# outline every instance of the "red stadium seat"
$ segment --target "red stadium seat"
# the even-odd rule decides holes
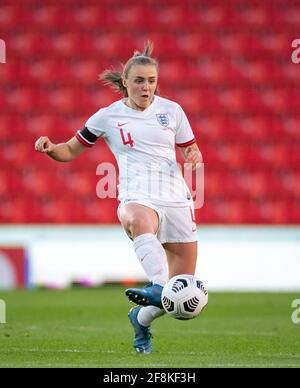
[[[45,85],[52,84],[60,84],[66,82],[66,78],[71,78],[70,73],[70,65],[66,61],[62,60],[61,61],[50,59],[45,59],[47,60],[37,61],[31,64],[29,67],[30,76],[32,77],[32,82]]]
[[[160,82],[160,85],[164,84],[168,85],[172,82],[181,83],[185,83],[187,79],[183,79],[182,76],[186,69],[187,63],[183,61],[172,61],[171,63],[168,61],[161,61],[159,65],[160,79],[159,84]]]
[[[72,26],[74,22],[73,15],[72,11],[66,7],[59,5],[45,4],[45,5],[32,9],[30,17],[30,22],[33,27],[38,30],[41,29],[60,29],[68,27],[68,26]]]
[[[32,218],[32,215],[28,208],[28,198],[20,197],[14,198],[5,198],[0,201],[0,223],[24,223],[31,222]]]
[[[28,87],[18,88],[12,90],[8,93],[5,96],[4,106],[7,112],[13,112],[17,111],[21,114],[24,114],[33,110],[39,108],[42,98],[41,91],[33,87],[32,88]]]
[[[189,67],[190,76],[195,84],[199,83],[199,85],[208,83],[209,84],[214,84],[218,85],[219,83],[224,81],[224,80],[229,78],[233,78],[237,76],[237,72],[231,65],[228,61],[221,60],[218,58],[213,59],[211,58],[206,58],[201,60],[200,60],[194,65]]]
[[[109,224],[118,222],[117,213],[117,208],[118,204],[115,199],[100,199],[93,196],[92,198],[88,197],[83,201],[82,201],[80,206],[82,207],[84,214],[84,219],[88,222],[95,223],[100,223]]]
[[[210,34],[205,35],[200,33],[192,33],[186,34],[178,35],[176,42],[176,46],[175,46],[182,56],[189,58],[194,57],[198,58],[199,54],[216,53],[219,47],[219,42],[217,38]]]
[[[96,173],[91,171],[92,172],[80,171],[76,171],[72,170],[67,174],[65,176],[64,186],[67,191],[71,192],[80,198],[85,196],[92,195],[96,195],[96,188],[97,180]]]
[[[1,28],[7,31],[10,29],[12,29],[16,28],[16,21],[18,21],[19,25],[24,25],[26,21],[26,17],[28,14],[28,12],[26,12],[26,7],[24,7],[13,5],[9,2],[9,4],[2,4],[1,7],[0,20],[0,24]]]
[[[203,26],[206,28],[219,27],[223,26],[226,22],[227,15],[226,15],[228,11],[227,8],[221,5],[204,6],[204,7],[199,4],[199,6],[193,8],[190,14],[189,21],[190,25]]]
[[[289,89],[275,88],[266,88],[268,89],[262,91],[261,93],[261,97],[266,107],[270,108],[272,112],[281,113],[285,113],[289,111],[293,105],[294,104],[292,96],[292,91],[288,90]]]
[[[80,209],[74,205],[70,199],[57,198],[53,199],[48,199],[41,201],[37,204],[36,211],[39,219],[46,223],[72,223],[74,215],[80,211]]]
[[[279,224],[286,224],[294,222],[293,216],[290,212],[290,206],[288,202],[283,200],[276,200],[274,201],[268,201],[262,202],[259,206],[260,216],[262,220],[266,223]]]
[[[151,22],[158,27],[155,28],[159,31],[172,28],[176,29],[180,29],[186,25],[186,18],[187,16],[186,9],[180,5],[174,5],[170,4],[164,7],[160,6],[156,8],[149,16],[151,17]]]
[[[259,142],[267,142],[271,139],[279,138],[283,139],[287,138],[284,130],[283,125],[284,120],[276,119],[276,116],[266,115],[255,115],[246,117],[241,121],[241,125],[240,127],[241,131],[249,140]]]
[[[84,6],[80,6],[73,9],[73,13],[74,29],[81,28],[86,28],[88,25],[91,29],[101,26],[101,22],[107,23],[107,20],[105,12],[105,8],[99,3],[97,5],[91,4],[86,3]]]
[[[260,37],[261,42],[262,46],[267,53],[271,53],[274,55],[289,55],[290,57],[290,44],[286,43],[292,41],[290,34],[288,32],[276,31],[270,31],[270,30],[266,32],[261,34]]]
[[[258,34],[248,32],[244,32],[242,29],[238,34],[231,32],[224,31],[224,33],[220,35],[219,40],[220,49],[220,53],[229,55],[234,57],[235,56],[243,55],[252,56],[255,58],[259,56],[264,53],[264,49],[261,43],[260,38]]]
[[[293,160],[294,156],[293,152],[293,148],[287,144],[271,144],[261,147],[260,151],[262,159],[267,163],[274,168],[282,169],[284,168],[288,169],[291,166],[293,166]]]
[[[84,51],[86,40],[84,39],[85,35],[76,33],[77,32],[64,32],[55,34],[52,38],[50,44],[51,44],[51,48],[54,52],[56,56],[63,57],[68,57],[71,55],[80,55],[80,51]]]
[[[215,102],[213,93],[207,88],[205,89],[192,88],[192,89],[181,89],[174,91],[174,99],[181,102],[181,104],[185,111],[191,114],[208,113],[206,112],[215,108]]]
[[[300,124],[300,116],[298,115],[288,115],[282,122],[283,128],[285,133],[285,137],[292,140],[297,141],[299,142],[300,138],[300,130],[299,132]]]
[[[269,23],[270,15],[270,9],[262,4],[256,5],[258,4],[251,4],[247,5],[249,6],[245,5],[237,10],[237,6],[236,9],[236,14],[239,21],[239,23],[243,24],[247,23],[247,26],[248,24],[250,28],[255,28],[263,27]]]
[[[85,60],[77,61],[74,63],[68,63],[68,69],[69,73],[68,76],[72,81],[73,83],[76,82],[80,84],[93,85],[97,85],[98,81],[99,73],[104,69],[104,65],[95,60],[91,59],[89,60]]]
[[[46,35],[40,34],[36,34],[33,29],[28,32],[18,31],[12,36],[8,37],[7,42],[7,46],[10,47],[10,54],[11,58],[18,58],[18,59],[22,58],[27,60],[30,58],[34,58],[41,55],[49,53],[49,39]]]
[[[120,34],[113,32],[108,32],[110,33],[105,33],[94,36],[92,40],[90,35],[89,39],[92,46],[91,47],[92,52],[99,53],[100,57],[115,58],[119,58],[121,54],[128,57],[133,55],[132,48],[129,41],[123,35],[123,38],[120,37]]]

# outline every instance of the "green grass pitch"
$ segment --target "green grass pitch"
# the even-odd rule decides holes
[[[145,368],[254,367],[300,367],[300,323],[296,324],[291,321],[292,310],[291,303],[300,296],[295,293],[209,293],[209,304],[200,317],[190,321],[178,321],[166,315],[153,323],[153,353],[149,355],[136,355],[132,346],[133,332],[127,317],[127,313],[131,305],[124,295],[124,288],[120,286],[105,286],[100,288],[88,289],[77,288],[66,290],[43,290],[0,292],[0,298],[6,302],[6,323],[0,324],[0,367],[44,367]]]

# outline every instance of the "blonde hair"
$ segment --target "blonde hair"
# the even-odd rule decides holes
[[[147,41],[144,46],[143,52],[135,51],[133,55],[127,62],[123,67],[123,71],[121,72],[116,71],[112,70],[106,70],[100,74],[99,79],[106,85],[111,86],[115,90],[122,93],[126,97],[128,97],[127,89],[123,86],[122,78],[127,79],[130,71],[133,66],[138,65],[151,65],[155,66],[158,71],[158,62],[153,58],[151,56],[153,49],[153,44],[151,41]],[[155,93],[159,92],[158,91],[158,87]]]

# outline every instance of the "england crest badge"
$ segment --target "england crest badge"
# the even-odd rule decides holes
[[[169,118],[167,114],[156,114],[157,119],[160,125],[165,126],[163,127],[167,127],[169,124]]]

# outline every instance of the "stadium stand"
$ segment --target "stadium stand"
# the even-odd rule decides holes
[[[47,135],[56,143],[69,139],[95,111],[120,97],[98,81],[98,74],[107,68],[118,67],[138,48],[142,48],[145,40],[152,39],[155,46],[154,54],[160,61],[160,94],[181,103],[189,118],[205,160],[205,206],[196,212],[197,222],[216,224],[298,224],[300,220],[300,66],[291,62],[291,43],[298,26],[300,10],[299,1],[237,1],[207,0],[123,1],[69,0],[36,2],[32,0],[15,1],[1,0],[0,38],[6,41],[8,62],[0,65],[0,146],[0,223],[117,223],[117,199],[98,199],[94,193],[99,177],[95,174],[98,163],[105,161],[115,163],[112,155],[102,140],[71,164],[59,164],[34,151],[34,142],[40,135]]]

